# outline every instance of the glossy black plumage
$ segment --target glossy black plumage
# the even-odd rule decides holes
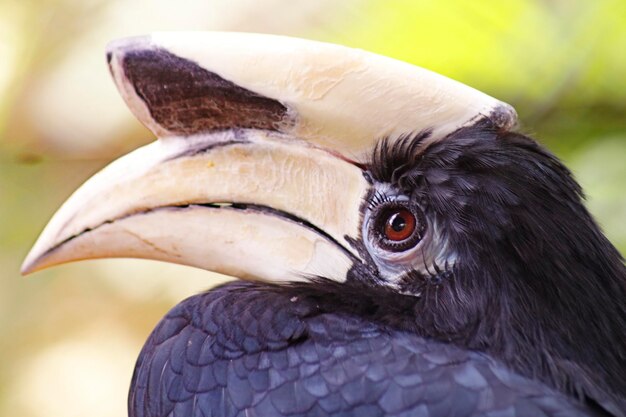
[[[487,122],[462,129],[423,151],[417,150],[425,135],[408,138],[391,146],[382,141],[375,153],[371,167],[375,180],[396,183],[422,205],[427,215],[441,224],[442,239],[447,239],[460,260],[447,284],[438,287],[437,303],[421,302],[416,310],[415,331],[422,335],[453,341],[461,346],[486,352],[502,360],[519,372],[541,380],[570,394],[603,398],[607,395],[626,409],[626,270],[621,255],[603,234],[583,204],[583,192],[566,167],[554,156],[532,139],[520,134],[494,130]],[[429,288],[428,279],[408,273],[407,286]]]
[[[501,364],[486,356],[428,340],[354,315],[326,311],[331,306],[318,304],[319,298],[298,288],[280,288],[249,283],[232,283],[185,301],[172,310],[156,328],[143,350],[133,381],[134,388],[129,403],[131,416],[225,416],[426,416],[430,417],[457,416],[575,416],[602,415],[583,413],[573,401],[543,385],[514,374]]]
[[[427,131],[392,144],[383,140],[373,154],[369,170],[373,182],[388,182],[412,199],[440,229],[440,236],[457,256],[453,266],[429,265],[432,275],[409,270],[401,280],[401,291],[421,296],[403,295],[383,284],[362,242],[354,241],[366,261],[353,267],[344,285],[323,280],[283,288],[257,284],[233,284],[187,300],[174,309],[152,334],[137,363],[129,404],[131,416],[289,415],[400,416],[624,416],[626,389],[626,274],[622,257],[606,239],[582,204],[582,191],[566,168],[533,140],[518,134],[499,132],[487,123],[476,123],[424,148]]]

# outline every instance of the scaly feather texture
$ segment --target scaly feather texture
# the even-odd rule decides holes
[[[538,382],[519,376],[488,356],[422,338],[376,322],[378,308],[386,309],[389,305],[381,305],[379,292],[351,286],[347,292],[330,282],[308,286],[280,287],[239,282],[229,284],[186,300],[173,309],[154,330],[142,352],[135,371],[129,404],[130,417],[255,416],[347,416],[358,417],[389,416],[515,416],[519,417],[564,416],[599,416],[603,414],[588,410],[570,398]],[[343,312],[337,312],[335,302],[353,300],[358,291],[360,303],[347,303]],[[367,315],[348,313],[351,305]]]

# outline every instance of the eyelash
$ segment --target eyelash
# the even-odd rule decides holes
[[[394,201],[394,199],[389,195],[380,190],[376,190],[375,193],[370,200],[368,204],[368,209],[372,212],[381,205],[387,203]]]

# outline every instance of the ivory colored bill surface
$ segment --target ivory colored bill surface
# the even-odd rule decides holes
[[[338,272],[324,262],[332,259],[345,274],[351,261],[360,258],[348,239],[356,239],[360,232],[360,207],[370,187],[359,167],[320,149],[280,134],[257,130],[225,132],[154,142],[119,159],[94,176],[75,192],[53,217],[24,262],[23,271],[30,272],[56,264],[82,259],[112,257],[140,257],[180,263],[244,277],[270,278],[270,272],[284,278],[291,275],[296,279],[308,274]],[[290,259],[270,259],[270,255],[282,253]],[[265,266],[252,269],[255,263],[247,259],[266,262]]]
[[[176,33],[156,33],[149,36],[125,39],[112,43],[109,47],[110,66],[117,85],[134,114],[159,137],[196,133],[214,128],[251,127],[280,131],[334,150],[350,157],[361,157],[381,137],[397,138],[403,135],[428,130],[432,132],[429,140],[439,140],[460,127],[488,119],[499,129],[511,129],[516,123],[516,113],[510,106],[470,87],[419,67],[362,50],[307,40],[271,35],[224,32],[180,32]],[[184,109],[166,118],[160,117],[162,108],[169,100],[176,102],[185,101]],[[187,94],[181,81],[190,76],[199,87]],[[158,99],[150,98],[148,91],[157,92]],[[134,71],[138,65],[143,67],[141,71]]]

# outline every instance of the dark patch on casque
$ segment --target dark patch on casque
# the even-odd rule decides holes
[[[282,126],[290,123],[287,116],[288,109],[281,103],[243,88],[201,67],[195,63],[172,54],[162,49],[128,51],[121,60],[124,74],[134,87],[137,94],[147,106],[153,119],[165,129],[174,134],[186,135],[235,128],[250,128],[280,131]]]
[[[112,59],[112,51],[111,53],[110,51],[106,53],[106,58],[107,64],[111,65],[110,64]]]

